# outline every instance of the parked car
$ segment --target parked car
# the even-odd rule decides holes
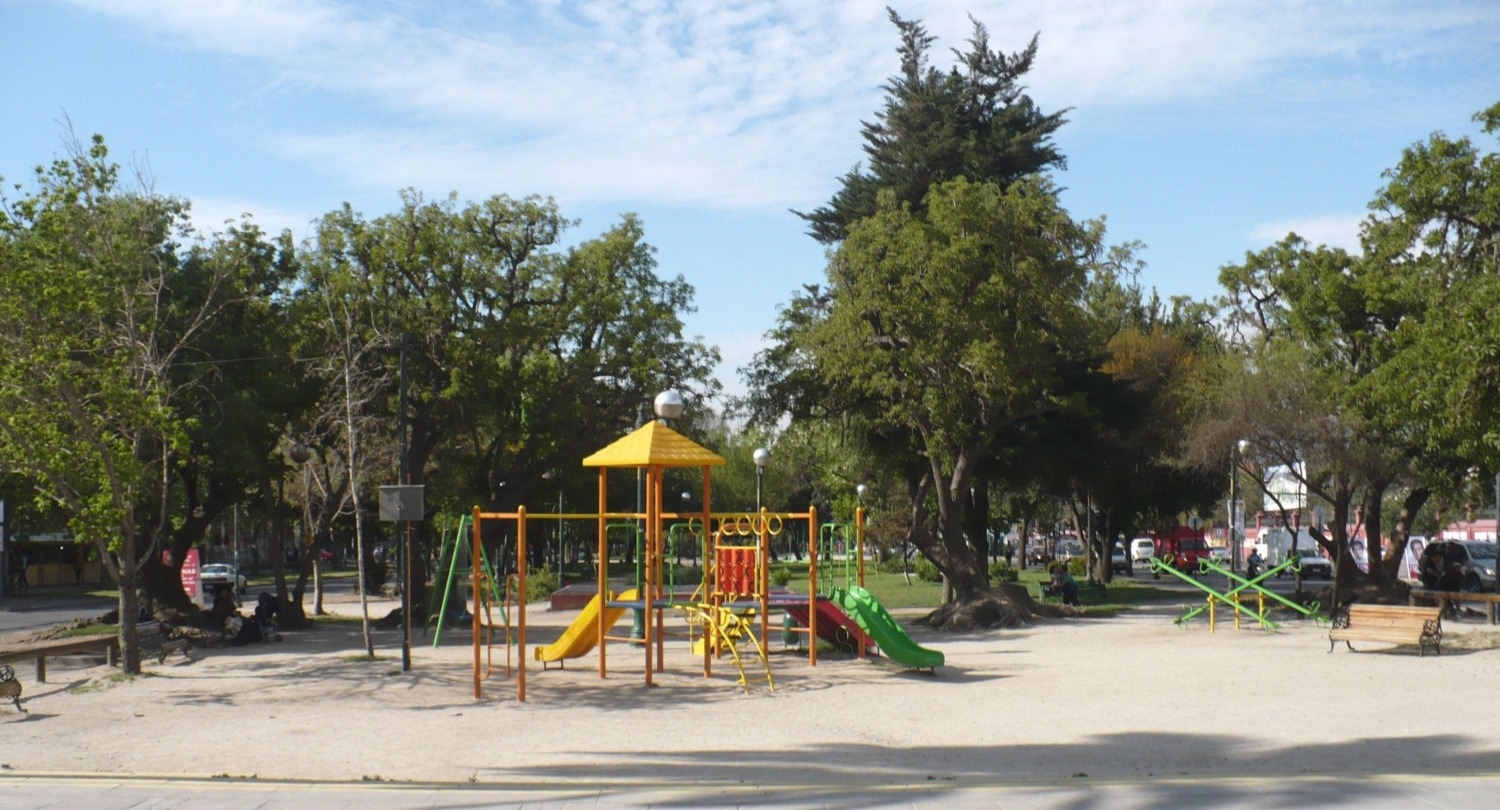
[[[1303,548],[1299,547],[1296,552],[1303,577],[1306,578],[1316,576],[1326,580],[1331,580],[1333,576],[1333,565],[1328,559],[1324,557],[1317,548]]]
[[[1085,552],[1084,547],[1081,542],[1075,539],[1065,539],[1059,541],[1056,548],[1056,559],[1066,563],[1076,558],[1081,558],[1085,556]]]
[[[1033,539],[1027,550],[1027,562],[1031,564],[1044,566],[1052,561],[1052,557],[1048,549],[1047,542],[1041,539]]]
[[[1117,543],[1113,548],[1111,556],[1111,564],[1112,570],[1116,573],[1123,573],[1127,572],[1127,554],[1125,549],[1122,544]]]
[[[247,580],[245,576],[239,573],[236,565],[223,563],[213,563],[202,566],[199,578],[204,594],[213,594],[222,589],[228,589],[237,594],[244,594],[247,590]]]
[[[1209,560],[1217,565],[1226,566],[1230,565],[1230,554],[1227,548],[1218,546],[1214,546],[1209,549]]]
[[[1425,587],[1473,591],[1494,591],[1496,581],[1497,545],[1493,542],[1460,540],[1429,542],[1421,555],[1420,574],[1422,583]]]
[[[1130,551],[1133,562],[1142,563],[1148,562],[1150,557],[1154,554],[1154,539],[1150,537],[1137,537],[1130,542]]]
[[[1199,574],[1199,561],[1209,557],[1209,547],[1201,532],[1181,527],[1168,536],[1155,538],[1155,555],[1179,571],[1190,574]],[[1159,578],[1159,572],[1153,571],[1153,575]]]

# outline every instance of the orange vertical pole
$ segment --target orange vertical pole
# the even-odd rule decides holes
[[[703,494],[702,527],[705,537],[705,544],[712,512],[710,507],[711,493],[711,473],[708,465],[702,468],[702,488]],[[704,563],[706,567],[706,559]]]
[[[519,702],[526,702],[527,646],[526,610],[527,606],[527,585],[526,580],[528,563],[527,548],[527,532],[526,509],[521,505],[518,509],[517,557],[518,581],[518,637],[520,658],[517,690]]]
[[[482,697],[481,677],[480,673],[481,661],[480,649],[481,629],[481,611],[480,607],[482,566],[481,559],[481,515],[479,507],[473,506],[471,563],[472,573],[471,577],[473,604],[472,614],[473,676],[473,695],[476,700]]]
[[[709,553],[712,512],[711,507],[711,468],[705,465],[701,468],[703,500],[702,508],[703,558],[701,563],[704,574],[703,584],[705,601],[712,601],[712,583],[709,577],[711,566]],[[709,635],[705,625],[703,638],[704,658],[704,677],[710,677],[711,673],[710,655],[711,656]]]
[[[643,599],[643,643],[645,659],[644,677],[646,686],[653,685],[652,668],[653,615],[651,607],[654,603],[655,572],[652,558],[654,546],[653,537],[659,521],[659,513],[657,498],[656,468],[647,466],[646,471],[646,490],[645,504],[647,512],[646,531],[642,551],[645,576],[641,595]]]
[[[817,587],[818,578],[817,566],[818,562],[817,555],[818,546],[817,537],[817,508],[810,505],[808,514],[809,580],[809,656],[810,666],[817,666],[817,626],[818,622]]]
[[[717,532],[710,533],[710,527],[705,523],[705,550],[704,569],[705,573],[704,592],[704,600],[711,612],[717,604],[716,594],[720,586],[720,578],[722,574],[718,559],[718,542],[719,536]],[[704,678],[712,677],[712,651],[711,636],[707,629],[707,622],[714,619],[708,613],[704,613],[705,624],[703,642],[704,647],[703,658]]]
[[[762,505],[759,516],[760,524],[758,535],[758,547],[755,573],[760,605],[760,641],[762,650],[769,651],[769,553],[769,537],[767,519],[769,513],[766,507]]]
[[[664,652],[663,611],[656,606],[662,599],[667,598],[661,570],[666,566],[664,519],[661,515],[664,510],[664,469],[659,471],[659,479],[662,487],[659,493],[656,541],[656,562],[658,567],[657,580],[657,598],[653,600],[651,609],[655,611],[655,634],[656,672],[664,671]]]
[[[607,467],[600,467],[599,472],[597,519],[598,545],[597,570],[597,592],[599,603],[597,627],[597,645],[599,652],[598,668],[601,680],[606,677],[606,646],[605,603],[607,598],[608,568],[608,543],[605,513],[607,512]]]

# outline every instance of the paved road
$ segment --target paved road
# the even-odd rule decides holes
[[[74,776],[0,776],[0,810],[47,809],[135,810],[142,807],[280,810],[396,810],[400,808],[434,808],[446,810],[501,806],[581,807],[930,808],[1145,808],[1167,810],[1174,808],[1358,807],[1362,810],[1406,810],[1413,807],[1475,808],[1493,806],[1500,776],[1463,774],[1434,776],[1348,777],[1333,775],[1057,783],[996,780],[987,784],[847,785],[837,784],[729,785],[661,783],[622,787],[579,780],[564,784],[497,784],[325,783],[260,780],[226,781],[162,777]]]
[[[8,596],[0,600],[0,635],[40,629],[82,617],[95,617],[114,608],[113,600],[80,596]]]

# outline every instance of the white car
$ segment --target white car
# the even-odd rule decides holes
[[[1130,553],[1134,562],[1141,563],[1148,562],[1150,558],[1154,553],[1154,540],[1149,537],[1137,537],[1130,542]]]
[[[1320,550],[1313,548],[1299,547],[1296,552],[1298,557],[1302,575],[1305,578],[1316,576],[1326,580],[1331,580],[1333,576],[1333,567],[1331,562],[1321,554]]]
[[[201,568],[199,580],[204,594],[212,595],[221,589],[230,589],[237,594],[244,594],[247,589],[247,580],[245,576],[239,573],[235,565],[223,563],[206,564]]]

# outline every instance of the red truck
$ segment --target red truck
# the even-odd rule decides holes
[[[1191,574],[1199,573],[1199,561],[1209,559],[1210,551],[1203,529],[1196,530],[1186,526],[1179,526],[1167,533],[1156,535],[1154,539],[1154,555],[1181,571]],[[1155,577],[1159,578],[1160,573],[1154,573]]]

